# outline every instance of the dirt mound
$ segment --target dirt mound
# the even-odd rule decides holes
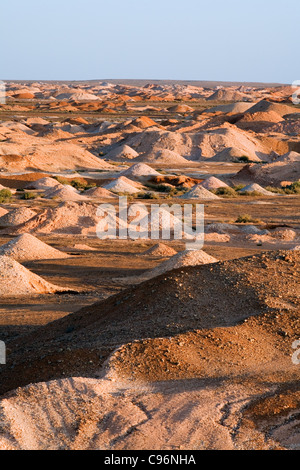
[[[16,235],[26,233],[34,233],[47,234],[51,233],[62,234],[72,234],[74,235],[79,234],[96,236],[96,230],[99,219],[97,216],[97,205],[79,202],[62,202],[58,207],[46,209],[41,213],[35,216],[26,222],[15,227],[16,228],[7,229],[5,232]]]
[[[297,159],[290,161],[288,154],[286,154],[276,161],[265,165],[257,165],[255,164],[247,165],[233,177],[233,181],[244,183],[254,182],[273,186],[280,186],[282,181],[287,181],[294,182],[300,180],[300,163]]]
[[[209,191],[204,187],[203,188],[203,183],[200,183],[192,188],[192,189],[180,197],[184,199],[195,199],[212,200],[221,199],[216,195]]]
[[[6,209],[2,207],[0,207],[0,217],[4,216],[4,215],[8,214],[9,211]]]
[[[239,190],[240,193],[248,192],[251,193],[251,192],[255,192],[262,195],[267,196],[276,196],[276,194],[272,192],[265,189],[261,186],[256,183],[252,183]]]
[[[238,121],[239,124],[245,122],[254,122],[254,121],[258,122],[277,123],[283,121],[283,117],[279,114],[274,111],[271,110],[267,112],[259,112],[251,113],[249,112],[243,116],[243,118]]]
[[[40,334],[33,333],[10,344],[11,353],[9,358],[8,367],[15,361],[15,369],[11,372],[9,368],[3,370],[0,379],[1,393],[21,385],[61,377],[63,372],[68,376],[91,376],[99,371],[99,352],[103,355],[102,362],[117,345],[147,338],[167,338],[171,336],[183,335],[189,331],[232,327],[253,316],[261,316],[256,325],[256,336],[261,330],[262,338],[268,330],[276,335],[281,323],[287,322],[288,314],[276,318],[276,312],[284,310],[293,316],[299,303],[298,299],[300,256],[299,250],[285,252],[268,252],[245,258],[195,267],[182,268],[121,293],[39,329]],[[194,372],[178,366],[173,369],[177,378]],[[154,370],[157,374],[156,378],[164,379],[168,375],[160,368]],[[292,333],[298,322],[286,323],[285,328]],[[240,351],[238,358],[247,357],[251,361],[251,355]],[[245,337],[245,343],[250,347],[251,332]],[[219,367],[220,373],[228,371],[225,363]],[[236,339],[237,332],[228,332],[227,339],[233,334]],[[242,370],[230,364],[239,374]],[[60,347],[64,348],[60,355],[56,354]],[[261,364],[262,355],[259,359],[256,365]],[[215,331],[215,337],[223,333]],[[201,368],[204,362],[194,367]],[[269,283],[265,282],[267,272]],[[290,354],[290,341],[287,349]],[[207,348],[210,341],[207,337]],[[266,349],[264,354],[270,353]],[[283,337],[279,335],[277,340]],[[234,346],[232,353],[236,351]]]
[[[126,145],[122,145],[115,148],[105,155],[105,159],[115,161],[130,160],[134,159],[140,155],[133,149],[130,146]]]
[[[136,159],[140,162],[146,162],[148,163],[168,165],[185,164],[189,161],[177,153],[173,151],[167,149],[163,149],[153,153],[151,151],[147,154],[142,155]]]
[[[240,158],[246,156],[244,151],[234,147],[228,147],[215,154],[215,155],[212,159],[212,161],[217,162],[231,162],[235,161]],[[256,157],[255,160],[257,160]]]
[[[123,176],[122,176],[115,180],[114,180],[103,187],[106,189],[116,193],[123,193],[134,194],[140,192],[141,188],[141,186],[138,187],[135,182]]]
[[[176,105],[169,108],[168,109],[169,112],[173,113],[177,113],[182,114],[191,113],[195,111],[194,108],[191,107],[187,105],[182,104],[180,105]]]
[[[75,244],[73,248],[74,249],[81,251],[97,251],[96,249],[88,245],[82,244]]]
[[[177,253],[168,260],[162,263],[155,268],[139,276],[133,277],[124,278],[124,284],[137,284],[156,277],[173,270],[188,266],[194,266],[215,263],[219,261],[201,250],[185,250],[185,251]]]
[[[0,226],[5,227],[13,227],[26,222],[36,216],[36,212],[35,212],[28,208],[24,207],[20,207],[8,212],[8,213],[1,217],[0,218]]]
[[[100,169],[111,169],[111,166],[88,151],[73,143],[62,141],[52,141],[44,137],[23,136],[16,134],[8,141],[0,142],[0,162],[1,166],[5,171],[10,172],[32,171],[33,170],[53,172],[58,172],[66,170],[87,169],[93,170]]]
[[[142,177],[157,176],[161,175],[157,171],[153,169],[149,166],[145,164],[141,163],[136,163],[129,168],[120,173],[121,176],[127,176],[134,179],[134,178],[138,179]]]
[[[300,162],[300,153],[295,152],[291,151],[293,152],[289,152],[279,157],[276,161],[277,162],[282,162],[286,163],[288,162],[292,163],[296,162]]]
[[[268,113],[273,112],[280,116],[296,113],[298,108],[294,108],[291,106],[286,105],[269,101],[265,100],[261,100],[261,101],[257,103],[249,109],[248,109],[247,113],[251,114],[260,113]]]
[[[236,102],[241,101],[250,101],[248,97],[250,96],[235,90],[231,90],[227,88],[223,88],[225,89],[219,89],[208,98],[207,97],[207,101],[232,101]]]
[[[219,179],[215,177],[210,177],[207,179],[202,183],[201,184],[202,187],[208,190],[212,190],[222,188],[228,188],[228,185]]]
[[[45,192],[44,197],[47,199],[56,199],[62,201],[83,201],[87,199],[86,197],[82,195],[74,188],[68,185],[63,185],[59,184],[49,189]]]
[[[18,261],[25,261],[53,259],[62,259],[67,258],[70,256],[46,244],[35,237],[29,234],[23,234],[1,246],[0,247],[0,256],[8,256]]]
[[[29,92],[25,92],[21,93],[17,93],[13,95],[13,98],[21,100],[26,99],[24,100],[28,99],[31,100],[35,98],[35,95]]]
[[[46,178],[42,178],[35,181],[26,186],[26,189],[45,190],[56,187],[60,184],[58,182],[56,179],[48,177],[44,177]]]
[[[253,103],[239,102],[238,102],[226,105],[222,105],[210,108],[207,109],[202,112],[206,113],[210,113],[221,112],[227,114],[231,113],[232,114],[238,114],[246,112],[247,110],[253,106]]]
[[[177,253],[175,250],[168,246],[162,243],[158,243],[140,255],[143,256],[147,256],[168,257],[176,255]]]
[[[132,121],[132,125],[133,125],[140,128],[141,129],[146,129],[148,128],[157,126],[157,123],[150,118],[145,116],[142,116],[137,118]]]
[[[67,290],[51,284],[25,268],[13,259],[9,257],[0,255],[0,296],[15,296],[61,292]]]
[[[99,187],[95,187],[85,191],[83,194],[84,196],[94,198],[115,198],[116,196],[116,195],[104,188]]]
[[[255,450],[299,447],[298,423],[299,399],[298,367],[291,362],[291,345],[298,337],[300,251],[265,253],[237,260],[181,269],[174,271],[67,316],[32,333],[10,342],[8,361],[0,376],[1,393],[35,382],[52,381],[29,386],[8,394],[0,403],[3,426],[0,438],[0,448],[43,449],[51,447],[57,449],[175,449],[186,448]]]

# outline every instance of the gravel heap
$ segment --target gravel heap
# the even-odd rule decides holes
[[[67,290],[49,283],[37,275],[33,273],[11,258],[6,256],[0,256],[0,296],[16,296],[51,293],[66,291]]]
[[[27,233],[24,233],[16,238],[1,246],[0,247],[0,255],[3,255],[11,257],[19,261],[28,261],[45,259],[60,259],[67,258],[70,256],[58,250],[41,241],[37,238]]]
[[[12,210],[0,218],[0,226],[5,227],[13,227],[26,222],[31,219],[37,215],[36,212],[35,212],[28,208],[24,207],[20,207]]]

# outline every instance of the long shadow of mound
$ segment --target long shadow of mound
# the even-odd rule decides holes
[[[191,331],[233,326],[252,316],[257,316],[270,310],[266,302],[268,295],[274,296],[277,291],[287,302],[290,294],[299,287],[299,278],[295,276],[291,281],[290,270],[299,265],[299,252],[269,252],[254,256],[220,263],[176,270],[124,291],[103,301],[82,309],[35,331],[8,344],[7,366],[1,366],[0,385],[0,393],[31,383],[71,376],[96,377],[104,361],[118,346],[137,340],[162,337],[166,338]]]

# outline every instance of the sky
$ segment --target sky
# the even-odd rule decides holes
[[[231,0],[52,0],[45,2],[38,0],[13,0],[2,2],[0,9],[0,80],[81,80],[104,79],[148,79],[199,80],[289,83],[300,79],[300,73],[297,30],[300,13],[300,0],[253,0],[247,1]]]

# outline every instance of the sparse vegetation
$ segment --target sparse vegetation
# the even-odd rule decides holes
[[[252,223],[257,224],[262,223],[262,221],[258,219],[253,218],[251,215],[247,214],[242,214],[244,215],[239,215],[237,219],[236,218],[235,223],[245,224]]]
[[[219,196],[231,198],[232,197],[237,197],[237,193],[236,192],[233,188],[227,187],[222,187],[215,190],[210,191],[214,193],[214,194]]]
[[[12,194],[10,190],[8,189],[2,189],[0,192],[0,203],[5,203],[9,202],[12,196]]]
[[[159,199],[159,196],[157,194],[149,192],[145,193],[139,193],[137,196],[138,199]]]
[[[21,199],[28,200],[36,199],[39,196],[36,193],[25,191],[21,198]]]

